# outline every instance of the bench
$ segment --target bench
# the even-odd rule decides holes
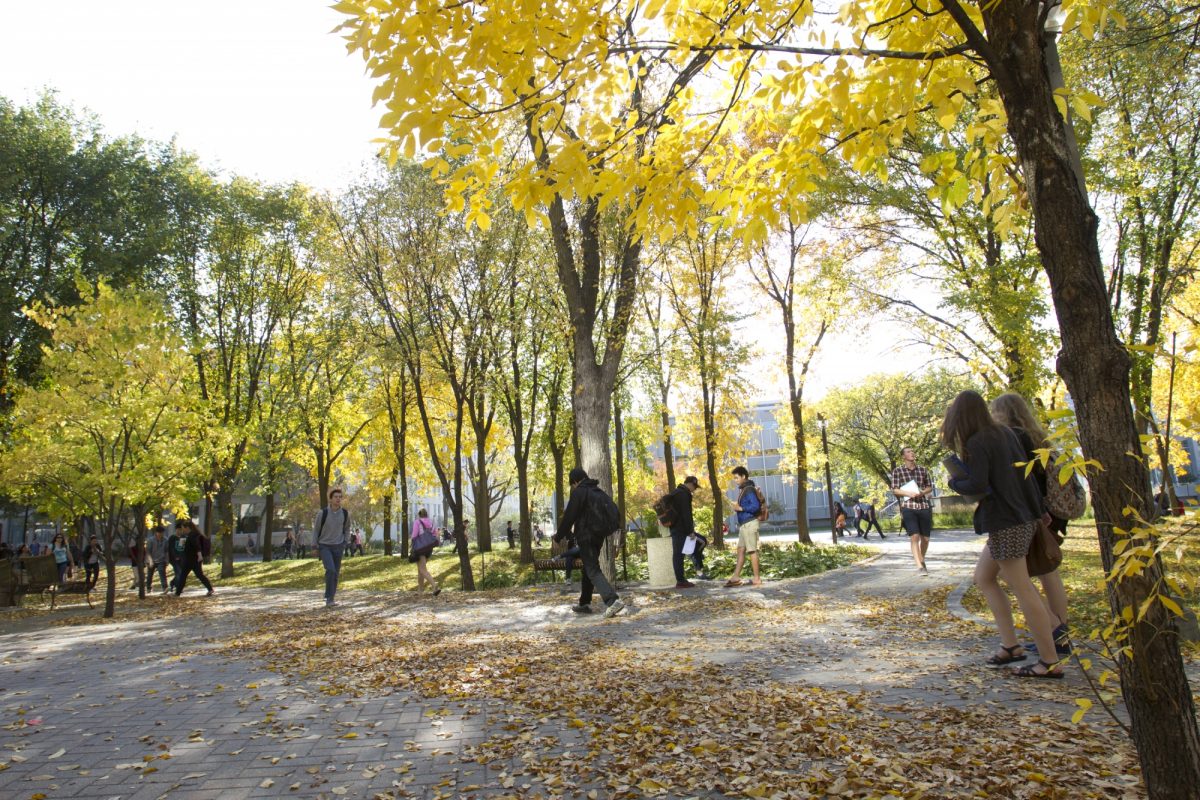
[[[547,559],[536,559],[533,566],[535,571],[551,571],[552,574],[558,570],[566,571],[567,564],[565,559],[560,555],[567,550],[567,543],[565,542],[553,542],[551,548],[551,558]],[[576,556],[572,569],[582,570],[582,561]]]
[[[12,587],[8,596],[10,605],[17,605],[20,598],[27,594],[36,593],[43,595],[49,592],[51,600],[51,611],[55,607],[58,595],[66,593],[83,593],[90,608],[94,608],[90,590],[85,579],[69,579],[60,585],[58,578],[58,567],[52,554],[43,556],[25,557],[12,559],[7,565],[7,569],[0,567],[0,572],[5,572],[12,576]],[[0,578],[0,587],[4,587],[4,578]],[[0,588],[0,599],[5,591]]]

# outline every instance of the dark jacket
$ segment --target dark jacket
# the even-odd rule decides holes
[[[576,540],[581,544],[594,540],[600,541],[607,537],[611,531],[593,530],[592,515],[586,514],[592,492],[603,492],[599,487],[598,480],[589,478],[582,481],[571,490],[570,496],[554,537],[555,541],[559,541],[568,536],[573,530]]]
[[[693,509],[693,495],[684,485],[680,485],[670,493],[671,503],[675,511],[675,520],[671,528],[672,535],[691,535],[695,533]]]
[[[203,546],[202,535],[197,529],[193,529],[186,535],[184,550],[184,562],[190,564],[203,562]]]
[[[980,501],[976,515],[977,525],[984,532],[993,532],[1036,520],[1041,517],[1043,505],[1040,492],[1033,478],[1025,476],[1024,469],[1016,467],[1015,463],[1027,461],[1027,457],[1017,435],[1009,428],[997,425],[982,430],[973,435],[966,444],[968,477],[950,480],[950,487],[961,494],[987,495]]]

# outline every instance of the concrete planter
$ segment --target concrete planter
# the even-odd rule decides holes
[[[676,584],[672,563],[672,541],[668,531],[664,531],[665,535],[655,538],[650,538],[646,540],[649,575],[648,586],[653,589],[673,588]]]

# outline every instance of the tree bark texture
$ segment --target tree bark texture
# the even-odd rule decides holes
[[[273,560],[273,524],[275,512],[275,492],[268,492],[265,498],[263,516],[263,532],[261,536],[261,560],[265,563]]]
[[[1097,239],[1097,218],[1071,167],[1066,126],[1055,105],[1044,62],[1039,2],[1011,0],[982,8],[988,39],[971,41],[987,61],[1006,108],[1009,134],[1016,148],[1034,215],[1036,240],[1050,284],[1063,344],[1056,365],[1074,401],[1083,453],[1104,467],[1089,474],[1103,564],[1107,570],[1113,565],[1114,525],[1128,530],[1136,524],[1122,512],[1126,506],[1150,520],[1153,506],[1148,469],[1136,455],[1141,452],[1130,393],[1130,357],[1115,332]],[[1149,796],[1157,800],[1200,798],[1200,742],[1192,697],[1180,655],[1175,620],[1160,603],[1155,603],[1131,631],[1131,657],[1121,656],[1122,689]],[[1108,596],[1115,616],[1125,608],[1137,609],[1162,579],[1162,565],[1155,560],[1142,574],[1108,582]],[[958,19],[970,39],[972,28]]]

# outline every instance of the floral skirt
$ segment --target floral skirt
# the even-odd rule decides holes
[[[1029,548],[1037,529],[1037,521],[1032,521],[988,533],[987,546],[992,556],[997,561],[1023,558],[1029,553]]]

